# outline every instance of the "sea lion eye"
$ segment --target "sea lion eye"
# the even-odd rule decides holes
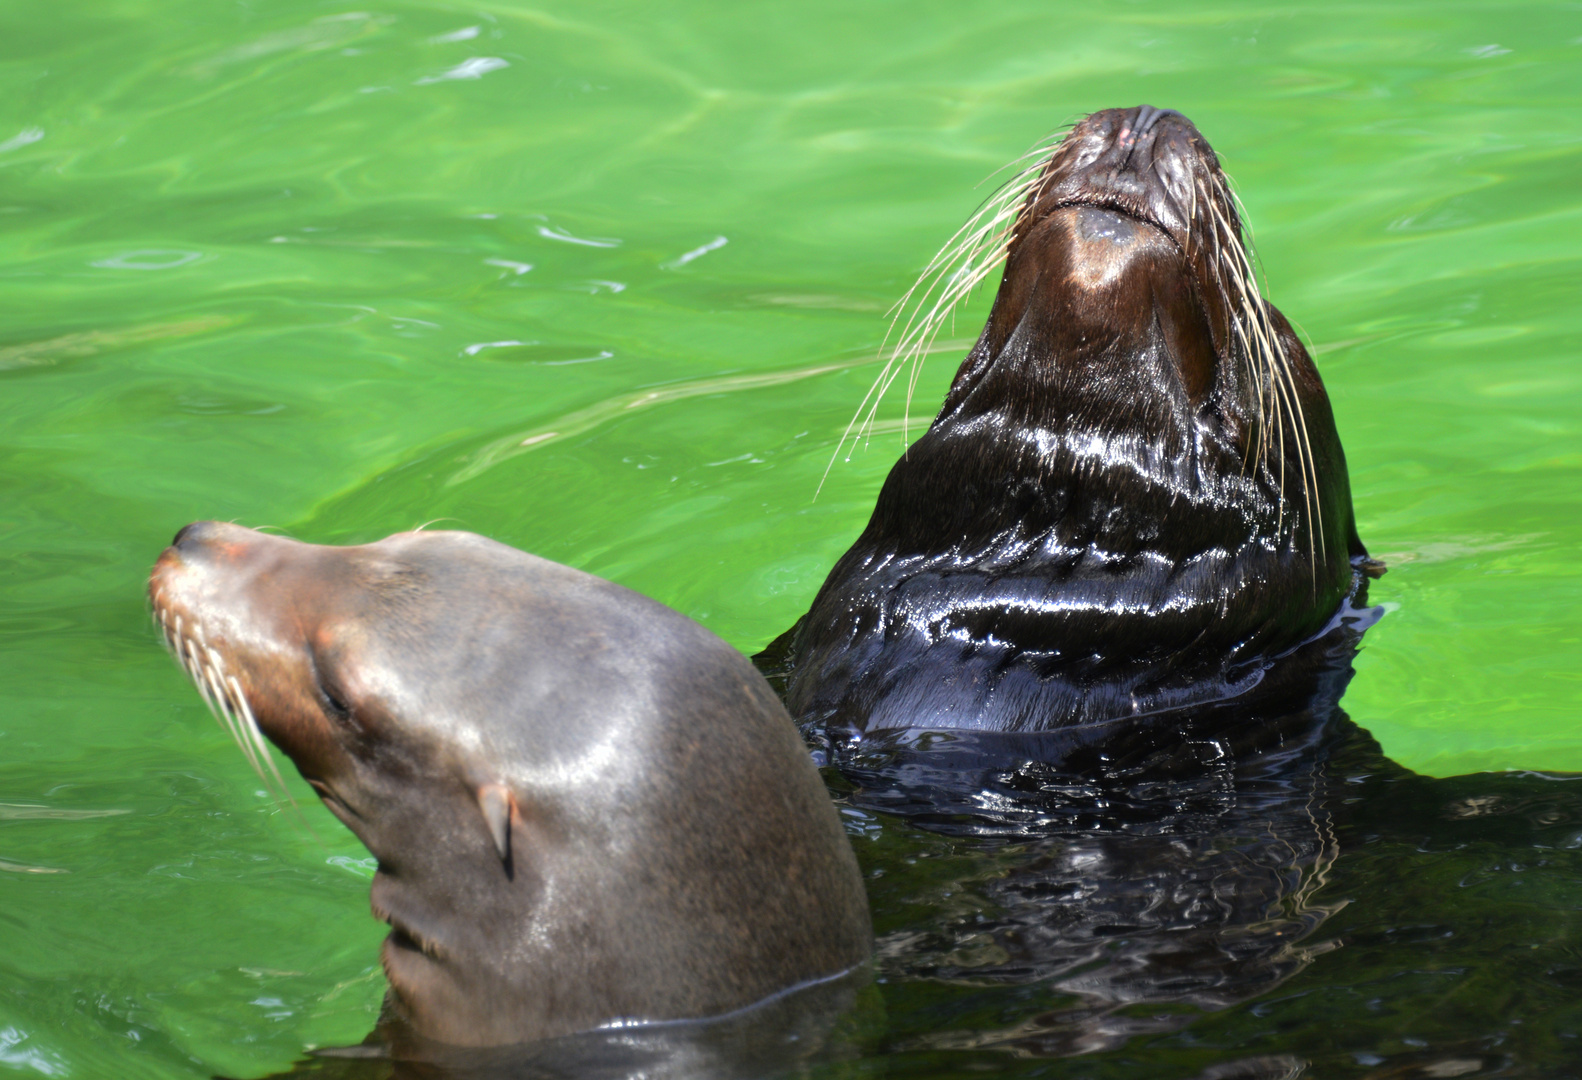
[[[351,716],[351,710],[334,692],[321,684],[319,688],[321,697],[328,710],[339,720],[349,720]]]
[[[348,722],[352,719],[352,710],[346,703],[343,695],[338,692],[331,681],[324,677],[323,668],[317,657],[310,652],[310,664],[314,678],[314,684],[321,704],[329,714],[339,721]]]

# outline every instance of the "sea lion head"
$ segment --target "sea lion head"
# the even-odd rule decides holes
[[[891,469],[867,528],[834,569],[789,643],[788,701],[795,716],[853,727],[970,727],[1038,729],[1140,714],[1237,695],[1257,684],[1267,661],[1323,631],[1356,583],[1351,559],[1366,557],[1355,529],[1345,462],[1322,381],[1290,324],[1260,292],[1234,196],[1210,144],[1181,113],[1143,106],[1093,113],[1048,147],[938,254],[909,298],[917,314],[903,324],[897,355],[875,384],[880,393],[913,356],[918,362],[955,304],[999,266],[1004,270],[986,325],[960,368],[931,427]]]
[[[1085,359],[1137,361],[1135,350],[1113,347],[1155,320],[1168,336],[1165,350],[1171,382],[1159,389],[1190,404],[1201,404],[1220,378],[1220,361],[1232,359],[1227,332],[1229,308],[1246,306],[1237,279],[1221,273],[1223,254],[1242,251],[1237,216],[1215,154],[1195,128],[1178,113],[1145,107],[1096,113],[1077,124],[1044,163],[1010,233],[1006,279],[1011,288],[995,311],[997,329],[1010,329],[1028,315],[1027,303],[1061,296],[1060,320],[1077,342],[1097,338]],[[1054,341],[1050,359],[1067,359]],[[1195,332],[1201,320],[1210,332],[1207,338]]]
[[[1021,201],[1003,239],[1005,273],[984,333],[952,387],[939,419],[982,415],[1000,387],[1022,408],[1016,418],[1038,429],[1060,431],[1066,441],[1088,438],[1095,453],[1128,461],[1138,479],[1178,497],[1205,490],[1236,500],[1239,517],[1255,521],[1260,542],[1288,546],[1311,576],[1348,580],[1349,492],[1327,399],[1306,351],[1281,313],[1261,296],[1234,195],[1211,146],[1182,113],[1145,106],[1096,112],[1075,125],[1037,168],[1008,190]],[[1117,489],[1111,503],[1127,506],[1145,492]],[[1324,509],[1345,502],[1325,521]]]
[[[218,522],[185,527],[154,567],[149,594],[167,642],[256,765],[270,761],[265,737],[289,756],[309,784],[379,860],[370,895],[374,914],[393,928],[381,951],[396,1015],[417,1035],[444,1043],[476,1046],[526,1042],[610,1023],[706,1017],[737,1009],[787,987],[848,969],[868,954],[866,901],[848,843],[791,723],[746,659],[693,621],[612,583],[463,532],[414,532],[355,547],[321,547]]]

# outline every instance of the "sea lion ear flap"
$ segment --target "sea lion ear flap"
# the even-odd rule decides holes
[[[477,801],[502,862],[508,864],[510,855],[510,824],[513,808],[513,799],[507,787],[500,783],[487,783],[477,789]]]

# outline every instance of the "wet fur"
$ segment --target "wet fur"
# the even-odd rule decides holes
[[[1256,291],[1234,201],[1213,152],[1185,117],[1144,107],[1095,114],[1076,126],[1043,164],[1021,181],[1002,245],[978,245],[1005,268],[986,327],[959,370],[933,425],[892,468],[867,528],[831,572],[806,616],[759,659],[783,678],[791,713],[806,725],[862,730],[921,727],[1032,731],[1163,711],[1244,694],[1258,685],[1273,660],[1325,630],[1355,588],[1366,552],[1356,534],[1344,456],[1319,373],[1286,319]]]

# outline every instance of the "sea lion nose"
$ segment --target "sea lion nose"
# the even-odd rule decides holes
[[[185,526],[175,536],[168,551],[186,562],[219,558],[234,562],[255,546],[260,537],[252,530],[231,523],[215,521],[198,521]]]
[[[1156,142],[1150,138],[1155,127],[1163,120],[1174,117],[1184,120],[1183,115],[1176,110],[1162,109],[1146,104],[1137,107],[1129,122],[1124,124],[1116,142],[1116,148],[1122,152],[1121,165],[1123,169],[1129,166],[1134,153],[1147,142],[1147,148],[1142,151],[1145,157],[1151,157]]]
[[[199,521],[187,525],[178,531],[170,545],[186,555],[212,541],[221,527],[219,523],[211,521]]]
[[[1183,115],[1174,109],[1160,109],[1146,104],[1138,107],[1137,114],[1132,123],[1131,128],[1134,135],[1139,137],[1147,133],[1160,121],[1168,117],[1179,117]]]

